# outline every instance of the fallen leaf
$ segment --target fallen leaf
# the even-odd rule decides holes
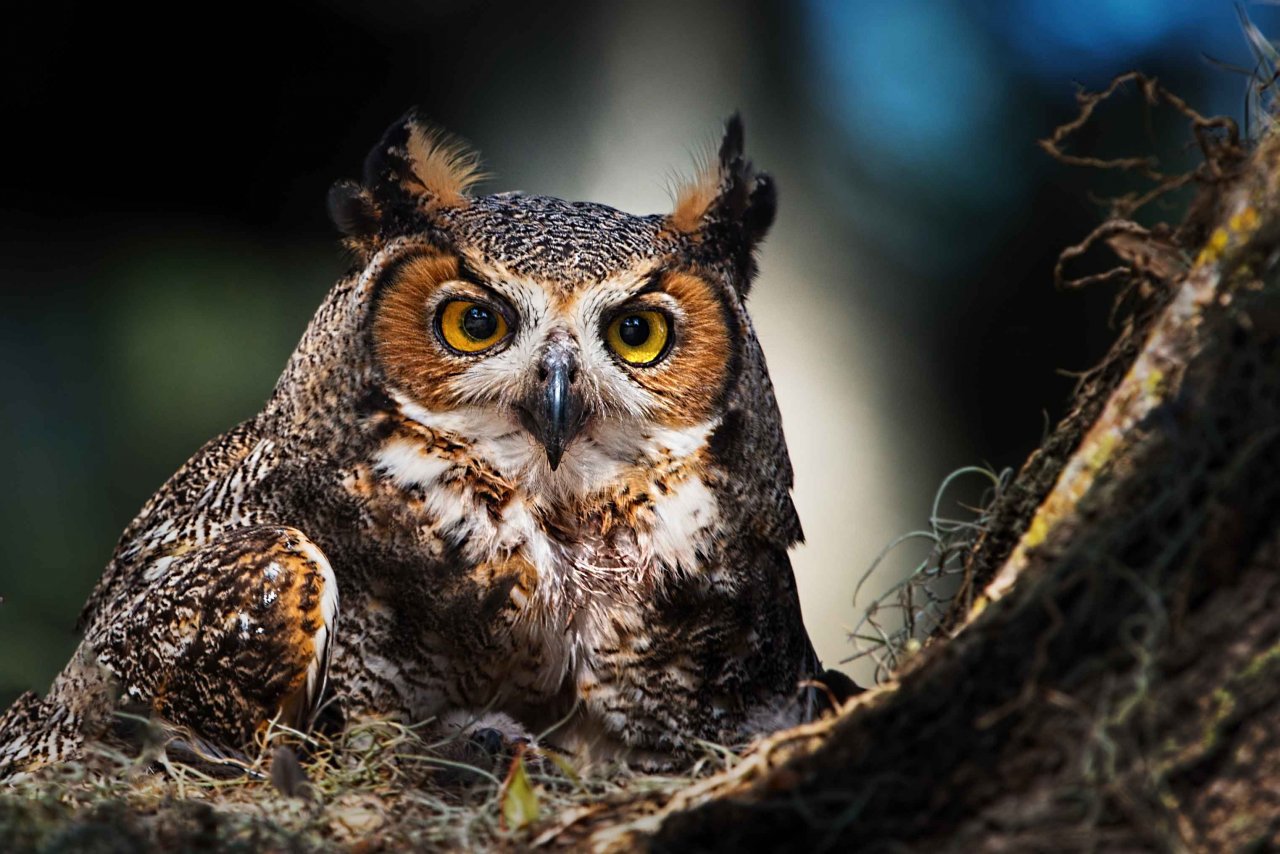
[[[521,744],[517,748],[516,754],[503,786],[501,797],[503,827],[508,830],[519,830],[532,824],[537,820],[539,813],[539,804],[537,790],[528,777],[524,760],[525,745]]]

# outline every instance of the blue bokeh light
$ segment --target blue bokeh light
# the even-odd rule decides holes
[[[989,52],[980,48],[983,38],[956,5],[917,0],[878,4],[858,4],[827,0],[813,0],[810,21],[819,78],[825,83],[817,93],[822,106],[847,136],[893,171],[893,180],[934,187],[946,194],[950,184],[966,185],[986,177],[1000,154],[992,150],[986,130],[1001,123],[1005,83]]]
[[[1013,44],[1020,47],[1029,64],[1047,70],[1061,70],[1065,61],[1075,64],[1077,72],[1093,69],[1081,65],[1113,64],[1117,57],[1138,55],[1156,45],[1176,39],[1183,39],[1217,18],[1235,27],[1235,15],[1229,4],[1202,0],[1017,0],[999,5]]]
[[[1032,145],[1053,127],[1049,114],[1029,114],[1027,92],[1036,89],[1070,109],[1076,82],[1101,88],[1112,76],[1136,68],[1164,74],[1177,69],[1203,113],[1242,116],[1246,78],[1204,60],[1206,56],[1248,68],[1251,59],[1235,7],[1229,0],[1011,0],[966,4],[924,0],[865,2],[807,0],[805,17],[815,81],[813,104],[844,138],[831,142],[863,171],[868,189],[900,205],[904,194],[915,196],[924,207],[942,211],[936,216],[960,219],[1012,206],[1031,192],[1042,164]],[[920,247],[876,205],[884,222],[869,226],[884,233],[886,247],[912,266],[921,263]],[[1247,7],[1265,31],[1274,31],[1274,8]],[[935,264],[948,264],[961,259],[937,257]]]

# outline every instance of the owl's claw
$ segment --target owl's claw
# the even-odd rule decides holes
[[[508,746],[517,742],[508,738],[496,728],[484,727],[471,732],[469,738],[470,742],[490,756],[497,756],[502,754]]]

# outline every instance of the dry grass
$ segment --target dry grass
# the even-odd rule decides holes
[[[467,739],[425,740],[419,729],[384,720],[369,720],[352,726],[332,740],[277,727],[268,732],[256,757],[228,777],[226,766],[199,768],[173,761],[160,746],[145,748],[138,756],[109,745],[94,745],[83,760],[50,768],[0,793],[0,850],[164,850],[212,847],[221,850],[373,850],[431,846],[488,851],[553,841],[556,830],[612,803],[641,795],[672,794],[703,776],[732,767],[738,760],[734,751],[708,744],[688,772],[647,774],[619,764],[582,770],[552,751],[521,745],[494,756]]]
[[[890,542],[862,576],[853,597],[857,603],[866,584],[879,575],[894,573],[901,577],[866,606],[848,636],[854,652],[843,663],[871,657],[877,685],[889,681],[908,657],[921,649],[942,623],[960,587],[967,557],[991,522],[990,511],[1013,476],[1012,469],[998,472],[982,467],[968,467],[957,470],[944,479],[935,496],[927,529],[907,533]],[[982,479],[986,486],[974,505],[954,501],[949,494],[960,480]],[[927,555],[910,569],[894,568],[890,562],[905,545],[922,542],[927,545]]]

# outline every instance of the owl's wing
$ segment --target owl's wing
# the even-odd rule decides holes
[[[337,582],[322,550],[295,528],[259,525],[230,532],[207,545],[155,560],[136,576],[137,582],[104,607],[84,638],[100,664],[117,677],[127,702],[142,705],[172,733],[181,734],[188,745],[215,758],[251,745],[255,736],[274,720],[295,728],[306,728],[312,721],[324,689],[338,610]]]

